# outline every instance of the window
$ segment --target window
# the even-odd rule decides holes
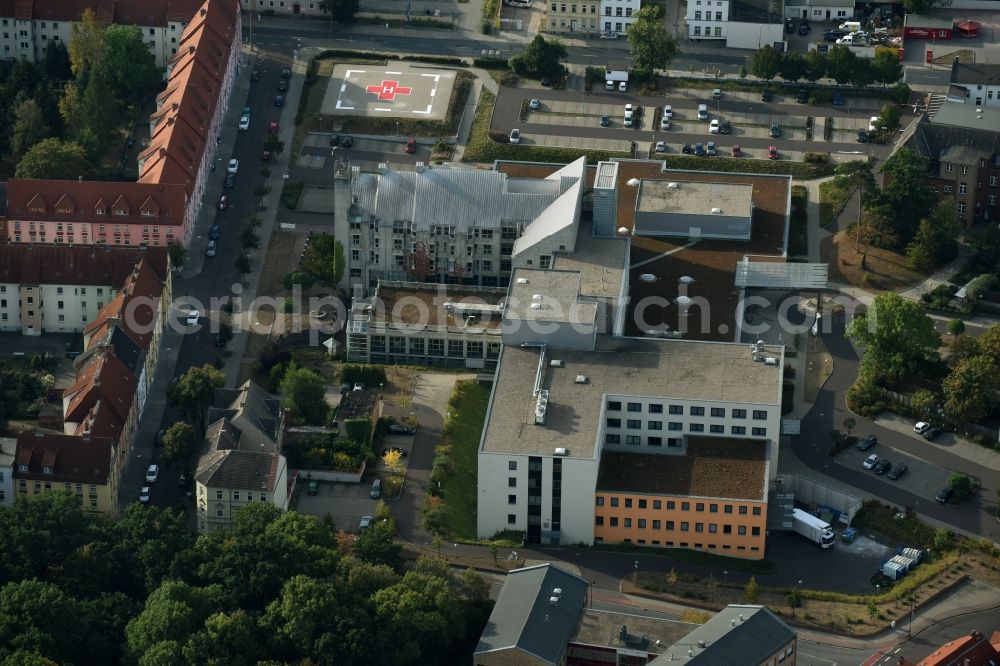
[[[652,529],[656,530],[661,529],[661,521],[659,520],[653,520],[652,523]]]
[[[957,205],[959,216],[964,215],[965,213],[966,204],[962,203],[958,203]],[[29,315],[31,314],[29,311]]]
[[[516,471],[517,469],[517,461],[509,461],[508,465],[508,469],[511,471]]]
[[[516,524],[516,515],[514,514],[508,514],[507,517],[507,524],[512,525]]]
[[[686,532],[689,531],[689,523],[686,521],[682,521],[680,524],[680,531]]]
[[[967,165],[963,165],[961,169],[962,176],[963,175],[967,175],[969,170]]]
[[[744,505],[742,505],[738,507],[738,513],[741,515],[747,515],[748,511],[748,507]]]
[[[652,403],[648,405],[648,409],[649,413],[654,414],[663,414],[663,405],[658,403]]]
[[[219,490],[217,490],[216,493],[216,499],[221,500],[223,499],[223,491]]]
[[[641,420],[637,419],[627,419],[626,424],[628,429],[641,429],[642,425]]]
[[[711,417],[716,418],[725,418],[725,408],[721,408],[713,407],[710,411]]]
[[[667,510],[674,510],[676,506],[676,502],[672,500],[668,500],[667,503]]]
[[[669,422],[668,425],[668,429],[672,431],[678,431],[682,430],[682,423],[678,422]]]
[[[764,410],[753,410],[753,420],[767,420],[767,412]]]
[[[696,36],[700,36],[701,34],[701,27],[699,26],[695,26],[694,29],[694,35]]]
[[[745,419],[748,412],[744,409],[732,409],[732,418],[737,419]]]
[[[606,427],[611,428],[621,428],[621,419],[617,418],[607,418],[606,421]]]
[[[618,518],[616,517],[610,517],[610,521],[609,522],[610,526],[615,527],[619,526],[618,525]]]
[[[658,446],[656,447],[662,446],[662,438],[657,436],[651,436],[647,438],[647,445],[650,446]]]
[[[696,11],[695,14],[695,20],[701,20],[702,16],[702,12],[700,11]]]
[[[997,187],[998,183],[998,176],[996,175],[990,175],[989,178],[989,185],[992,187]]]
[[[670,405],[668,410],[670,415],[683,415],[684,411],[683,406],[679,405]]]
[[[754,536],[760,536],[760,527],[755,526],[751,528],[751,535]]]
[[[609,401],[607,405],[607,411],[621,411],[621,402],[617,401]]]
[[[703,432],[704,430],[704,425],[702,424],[690,424],[689,428],[690,432]]]
[[[704,524],[700,522],[696,522],[695,527],[695,532],[700,533],[704,532]]]
[[[732,526],[728,524],[723,526],[723,534],[729,535],[732,534]]]
[[[710,424],[710,432],[716,434],[724,434],[724,426],[720,424]]]
[[[606,434],[606,444],[620,444],[620,435],[616,434]]]
[[[641,407],[642,407],[641,403],[633,402],[629,402],[627,405],[628,412],[641,412]]]
[[[603,526],[604,522],[604,517],[602,516],[595,516],[595,525],[598,526]]]
[[[766,428],[754,427],[751,432],[753,436],[759,436],[761,437],[766,436]]]
[[[681,504],[681,510],[684,511],[689,511],[690,509],[690,503],[687,501],[682,501]]]
[[[649,430],[655,430],[657,431],[662,430],[662,425],[663,427],[662,421],[650,421],[646,423]]]
[[[619,507],[620,503],[620,499],[616,497],[612,497],[611,499],[610,497],[611,507]]]
[[[627,435],[625,440],[626,445],[641,445],[641,437],[637,435]]]
[[[675,529],[675,525],[674,521],[673,521],[667,520],[669,521],[666,521],[665,529],[667,530],[671,530],[671,531]]]
[[[712,523],[707,527],[709,527],[708,532],[711,533],[717,533],[717,524]]]
[[[745,435],[747,429],[743,426],[731,426],[731,434],[736,435]]]
[[[723,20],[722,16],[722,12],[716,12],[715,20],[717,21],[721,21]]]
[[[953,169],[953,164],[949,163],[945,165],[946,169],[946,172],[951,173],[953,172],[954,168]]]
[[[660,500],[653,500],[653,510],[657,510],[661,509],[662,505],[662,501]]]
[[[637,522],[637,527],[641,529],[645,529],[647,526],[647,520],[645,519],[638,519]]]
[[[734,506],[726,504],[728,505],[724,505],[724,513],[727,514],[732,514],[733,512],[733,507]]]
[[[704,416],[704,407],[692,406],[689,413],[693,416]]]
[[[605,504],[605,498],[602,496],[597,496],[595,499],[595,505],[603,507]]]
[[[235,501],[239,501],[240,499],[240,495],[239,491],[233,491],[233,500]]]
[[[632,508],[633,506],[633,500],[630,498],[625,498],[625,508]]]
[[[516,504],[516,495],[514,494],[509,494],[508,497],[508,504],[511,505]]]
[[[950,185],[944,185],[942,189],[945,194],[951,194],[953,191],[953,187]]]
[[[744,525],[738,525],[737,527],[737,531],[738,535],[746,535],[746,526]]]
[[[694,509],[698,512],[704,512],[704,503],[700,502],[696,503],[696,509]]]
[[[516,477],[509,477],[508,480],[508,487],[512,488],[516,488],[517,482],[517,481]]]
[[[963,195],[967,193],[967,184],[963,182],[959,184],[959,194]]]

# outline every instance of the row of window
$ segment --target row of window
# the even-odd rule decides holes
[[[620,518],[615,516],[609,516],[607,520],[608,527],[617,527],[632,528],[634,524],[637,529],[647,529],[648,524],[654,530],[664,529],[666,531],[675,531],[679,522],[679,532],[689,532],[691,525],[686,521],[634,519],[629,517]],[[696,522],[694,526],[694,533],[705,533],[707,524],[707,533],[714,534],[719,533],[719,524]],[[747,536],[747,525],[736,525],[736,534],[740,536]],[[733,525],[727,524],[722,524],[722,534],[727,535],[733,534]],[[761,535],[761,528],[757,526],[750,526],[750,535],[757,537]],[[605,516],[595,516],[595,526],[600,527],[605,526]]]
[[[625,419],[625,428],[632,430],[643,430],[643,422],[638,419]],[[622,418],[606,418],[606,428],[622,429]],[[659,431],[663,430],[663,421],[647,421],[645,425],[646,430]],[[683,422],[667,422],[667,430],[678,432],[683,430]],[[709,433],[722,434],[726,431],[722,424],[709,424]],[[704,424],[694,423],[688,425],[689,432],[704,432]],[[731,426],[731,434],[745,435],[747,429],[743,426]],[[753,436],[766,436],[766,428],[760,427],[752,427]]]
[[[624,441],[619,433],[606,433],[604,443],[614,445],[623,444],[637,446],[642,444],[642,437],[638,435],[625,435]],[[646,445],[656,447],[663,446],[663,438],[659,436],[646,436]],[[731,426],[730,434],[740,436],[746,436],[746,428],[742,426]],[[704,424],[689,424],[688,433],[704,433]],[[767,428],[751,428],[753,437],[767,437]],[[711,434],[724,434],[724,426],[712,424],[709,429]],[[678,447],[682,444],[680,438],[667,438],[667,447]]]
[[[131,238],[128,237],[123,240],[120,236],[115,236],[113,245],[118,246],[123,245],[128,246],[145,247],[151,245],[155,247],[161,245],[160,238],[156,236],[151,239],[145,239],[140,242],[133,243]],[[107,239],[97,239],[94,245],[101,246],[108,245]],[[43,233],[41,238],[35,239],[32,232],[32,236],[29,242],[46,242]],[[61,236],[56,236],[53,240],[54,244],[58,245],[65,242]],[[18,243],[22,242],[21,234],[14,234],[13,238],[13,242]],[[172,232],[168,231],[167,243],[172,242]],[[70,244],[75,243],[74,239],[71,235],[68,240]],[[83,241],[86,245],[89,241],[84,237]]]
[[[396,336],[388,337],[388,348],[384,336],[373,336],[370,343],[372,353],[387,353],[438,356],[446,356],[456,358],[483,358],[485,348],[485,357],[495,359],[499,357],[500,347],[500,342],[484,344],[483,342],[459,340],[427,339],[417,337],[407,338]]]
[[[698,502],[694,502],[694,512],[705,512],[707,505],[708,513],[718,513],[721,505],[723,514],[733,514],[735,510],[740,515],[747,515],[751,513],[755,516],[759,516],[763,513],[760,506],[739,505]],[[621,498],[612,496],[608,498],[610,507],[620,507],[622,498],[624,502],[624,508],[633,508],[634,502],[640,510],[648,508],[650,500],[644,499],[635,500],[629,497]],[[666,510],[676,510],[678,500],[651,500],[653,510],[662,510],[665,501]],[[680,501],[680,511],[690,511],[692,502],[688,501]],[[601,507],[605,506],[605,496],[599,495],[595,497],[595,506]]]
[[[664,405],[660,403],[648,403],[647,408],[648,413],[657,414],[664,414]],[[685,415],[684,405],[667,405],[667,413],[671,415]],[[709,413],[712,418],[725,418],[727,412],[725,408],[719,407],[711,407]],[[631,413],[641,413],[643,404],[639,402],[626,402],[626,410]],[[622,401],[607,401],[607,412],[622,412]],[[733,408],[729,417],[736,419],[745,419],[747,415],[747,409]],[[705,408],[701,406],[691,406],[688,413],[692,416],[705,416]],[[754,420],[766,420],[768,415],[766,410],[753,410],[752,416]]]
[[[159,234],[160,228],[157,226],[148,226],[144,225],[141,232],[145,235],[149,235],[151,230],[153,234]],[[31,232],[36,231],[36,223],[38,229],[44,231],[45,223],[40,222],[28,221],[28,227]],[[79,225],[83,235],[87,235],[89,231],[89,225],[84,223]],[[66,231],[70,234],[74,234],[74,228],[72,223],[65,223]],[[122,225],[116,224],[112,226],[115,234],[122,234]],[[98,224],[99,234],[106,235],[106,224]],[[22,222],[18,221],[14,221],[14,231],[20,231]],[[56,223],[56,233],[62,233],[63,229],[63,223]],[[131,225],[126,225],[125,231],[131,233],[133,229]],[[167,227],[167,235],[172,235],[173,231],[173,227]],[[148,215],[144,210],[143,215]],[[101,213],[100,208],[97,213]]]
[[[704,14],[704,21],[712,21],[712,12],[706,11]],[[719,11],[715,13],[715,21],[723,21],[723,12]],[[694,20],[702,20],[702,11],[695,11]]]
[[[587,14],[589,6],[589,14],[597,14],[597,10],[598,6],[595,4],[591,4],[587,5],[580,5],[581,9],[580,13]],[[562,3],[558,4],[553,2],[551,5],[551,11],[555,12],[559,11],[563,13],[567,13],[567,3]],[[578,6],[576,3],[569,5],[571,8],[570,13],[577,13]],[[611,11],[609,7],[607,11]]]
[[[702,35],[702,26],[694,26],[693,31],[693,36],[703,36],[708,37],[713,36],[711,27],[706,26],[704,31],[704,35]],[[714,37],[722,37],[722,28],[717,26],[714,29]]]

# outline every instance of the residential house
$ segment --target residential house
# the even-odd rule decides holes
[[[1000,64],[976,63],[962,63],[957,57],[952,65],[949,90],[947,96],[947,101],[967,104],[982,108],[1000,108]]]
[[[626,0],[550,0],[547,5],[548,9],[543,18],[543,23],[548,33],[587,36],[593,35],[599,31],[599,21],[603,19],[603,13],[600,17],[598,13],[605,2],[616,2],[624,4]],[[638,10],[638,0],[629,0],[632,5]]]
[[[765,606],[755,605],[731,604],[666,649],[661,655],[649,663],[654,666],[771,666],[778,664],[795,665],[797,654],[797,633]]]
[[[6,437],[0,437],[0,506],[9,504],[13,502],[15,497],[13,477],[14,465],[14,461],[16,454],[16,438]]]
[[[240,0],[242,9],[250,13],[256,18],[261,15],[277,15],[313,17],[329,15],[322,10],[322,2],[318,0]],[[363,5],[360,10],[367,11]]]
[[[214,405],[208,409],[208,426],[195,472],[198,530],[202,534],[230,527],[233,513],[250,502],[268,502],[283,510],[288,508],[290,490],[286,459],[281,453],[284,425],[284,417],[279,400],[249,381],[236,389],[216,389]]]
[[[780,8],[763,0],[732,1],[728,0],[691,0],[687,5],[685,17],[688,39],[695,41],[705,40],[724,41],[729,48],[757,49],[764,45],[779,43],[783,43],[784,37],[783,29],[784,21]]]
[[[636,20],[636,16],[640,8],[640,0],[600,0],[600,27],[602,34],[624,36],[627,30]]]
[[[38,432],[21,432],[17,438],[14,476],[16,497],[22,497],[56,491],[74,492],[80,499],[82,506],[86,509],[108,514],[115,510],[114,495],[110,486],[111,470],[114,464],[114,446],[111,438]]]
[[[964,636],[946,643],[917,663],[912,662],[902,657],[898,659],[897,666],[994,666],[1000,662],[1000,631],[994,631],[991,637],[987,638],[980,631],[974,630]]]
[[[48,332],[79,333],[96,319],[103,308],[123,286],[140,263],[169,287],[170,278],[166,248],[133,248],[22,244],[0,244],[0,330],[19,331],[24,335],[40,335]]]
[[[23,59],[39,63],[44,57],[48,44],[54,42],[69,45],[72,23],[80,21],[85,9],[92,10],[103,27],[113,24],[138,26],[158,65],[163,66],[176,49],[183,29],[204,0],[89,0],[69,2],[65,0],[9,0],[0,3],[0,37],[0,57],[10,60]]]
[[[786,0],[784,4],[784,14],[786,18],[797,19],[810,22],[846,21],[852,18],[854,14],[854,0]]]

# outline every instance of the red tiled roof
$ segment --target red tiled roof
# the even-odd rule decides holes
[[[163,283],[151,268],[144,261],[140,261],[133,269],[114,298],[102,308],[95,318],[84,329],[84,336],[92,340],[100,339],[108,328],[116,325],[121,328],[142,348],[148,350],[152,336],[156,319],[158,304],[163,288]]]
[[[166,279],[168,256],[167,249],[163,247],[138,248],[53,245],[0,244],[0,283],[29,285],[52,284],[109,286],[116,289],[120,288],[132,273],[135,265],[141,260],[162,282]]]
[[[997,651],[983,634],[977,631],[972,631],[967,635],[948,643],[934,651],[931,655],[920,661],[917,666],[987,666],[999,657]]]
[[[111,430],[117,435],[125,423],[138,383],[137,379],[120,360],[111,353],[107,352],[94,356],[80,371],[74,384],[63,392],[64,408],[64,421],[68,423],[77,423],[85,420],[89,413],[100,414],[105,421],[103,431]]]
[[[163,226],[167,225],[178,226],[183,225],[188,193],[183,184],[171,184],[94,181],[25,179],[11,179],[7,186],[7,218],[12,221],[53,221],[71,223],[136,224]],[[150,198],[157,203],[159,214],[155,216],[143,216],[138,205]],[[60,212],[58,204],[75,204],[71,212]],[[113,211],[125,212],[120,216]],[[110,208],[106,202],[113,202]]]
[[[165,27],[168,21],[189,21],[202,4],[204,0],[0,0],[0,16],[7,17],[13,16],[21,20],[31,20],[78,21],[87,7],[94,11],[101,25],[108,25],[112,23],[154,27]]]
[[[28,472],[14,471],[15,477],[62,482],[107,485],[109,477],[113,444],[112,440],[106,437],[84,437],[72,435],[37,432],[19,433],[17,440],[16,459],[18,465],[28,464]],[[43,469],[43,457],[54,462],[52,474],[44,474]]]

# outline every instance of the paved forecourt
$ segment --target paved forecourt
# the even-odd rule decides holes
[[[372,65],[340,64],[335,66],[325,93],[320,113],[326,115],[346,115],[366,117],[393,117],[413,119],[445,120],[455,81],[455,71],[421,66],[398,62],[391,62],[387,65]]]

